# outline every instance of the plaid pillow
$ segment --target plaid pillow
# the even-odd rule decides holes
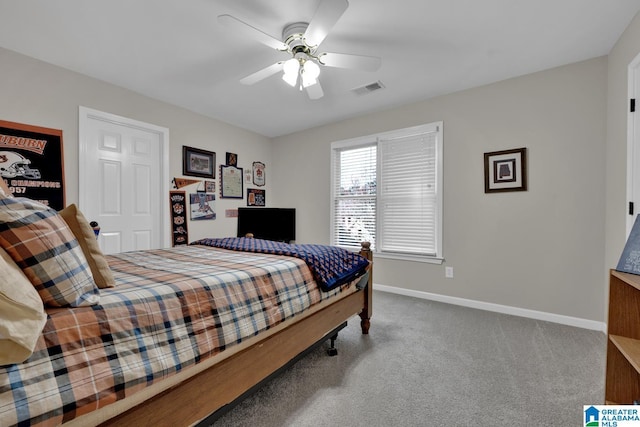
[[[99,292],[94,282],[86,259],[75,237],[65,222],[54,210],[32,200],[23,198],[0,198],[0,244],[23,271],[37,290],[44,303],[53,306],[82,306],[98,304]]]

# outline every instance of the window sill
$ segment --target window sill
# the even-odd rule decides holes
[[[445,259],[440,257],[427,256],[423,256],[407,254],[380,252],[374,250],[373,253],[374,258],[385,259],[392,259],[397,260],[417,262],[442,265]],[[357,252],[361,249],[359,248],[347,246],[337,246],[347,250]]]
[[[444,262],[444,258],[426,256],[422,256],[406,254],[398,254],[384,253],[373,251],[374,258],[390,259],[406,261],[419,262],[425,263],[436,264],[440,265]]]

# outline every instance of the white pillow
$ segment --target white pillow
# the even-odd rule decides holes
[[[46,322],[47,318],[41,298],[29,280],[11,258],[4,249],[0,248],[0,365],[20,363],[26,360],[32,353]]]

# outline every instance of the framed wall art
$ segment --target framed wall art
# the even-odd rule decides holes
[[[485,193],[523,191],[527,191],[527,175],[526,148],[513,149],[484,153],[484,160]]]
[[[220,165],[220,192],[221,198],[233,198],[240,199],[244,198],[243,191],[243,169],[228,165]]]
[[[252,168],[253,170],[253,184],[259,186],[264,186],[265,184],[265,164],[261,162],[253,162]]]
[[[215,179],[216,163],[215,153],[208,151],[191,147],[183,146],[183,175]]]
[[[247,189],[247,206],[265,206],[265,190],[261,189]]]
[[[226,152],[226,164],[230,166],[237,166],[238,159],[238,155],[235,153]]]
[[[64,175],[62,130],[59,130],[0,120],[0,175],[4,180],[12,193],[16,196],[30,198],[57,210],[65,208],[65,184]]]
[[[190,203],[191,219],[192,221],[199,220],[211,220],[216,219],[215,205],[215,195],[203,192],[199,192],[190,194]]]

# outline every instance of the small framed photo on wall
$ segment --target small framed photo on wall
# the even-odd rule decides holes
[[[252,168],[253,172],[253,184],[259,186],[264,186],[265,184],[265,164],[261,162],[253,162]]]
[[[227,152],[226,155],[226,165],[231,166],[237,167],[238,157],[239,156],[235,153]]]
[[[527,191],[527,173],[526,148],[513,149],[484,153],[485,193],[520,191]]]
[[[261,189],[247,189],[247,206],[266,206],[265,195],[265,190]]]

